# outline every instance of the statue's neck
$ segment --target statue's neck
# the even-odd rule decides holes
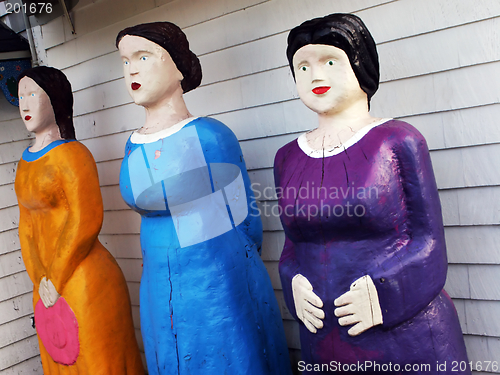
[[[151,106],[145,106],[146,114],[146,120],[144,126],[139,131],[139,133],[146,134],[154,133],[170,127],[192,116],[186,106],[182,94],[180,94],[159,102]]]
[[[57,140],[62,140],[60,133],[59,128],[56,123],[54,123],[42,130],[35,133],[35,142],[29,149],[30,152],[36,152],[41,150],[48,145],[53,142]]]
[[[316,150],[333,148],[341,145],[345,143],[358,131],[368,125],[379,120],[371,116],[368,110],[367,100],[361,100],[347,107],[337,111],[334,110],[328,113],[318,113],[318,128],[307,134],[307,140],[310,147]]]
[[[328,133],[336,133],[347,127],[357,130],[365,126],[371,122],[373,122],[373,117],[369,114],[368,105],[366,98],[364,98],[353,102],[348,106],[344,108],[334,109],[327,113],[318,113],[318,130]]]

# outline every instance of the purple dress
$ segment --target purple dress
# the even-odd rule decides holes
[[[282,147],[275,157],[275,179],[286,240],[279,267],[286,303],[293,316],[297,319],[292,294],[291,279],[299,273],[307,278],[324,304],[324,327],[313,335],[300,320],[300,331],[303,374],[319,368],[311,366],[324,364],[319,373],[349,372],[451,374],[471,374],[469,369],[463,370],[467,357],[457,314],[452,301],[443,289],[447,271],[447,261],[441,210],[436,184],[425,139],[414,127],[401,121],[391,120],[360,130],[342,150],[333,151],[327,156],[305,154],[304,136]],[[334,300],[349,290],[351,283],[364,275],[370,275],[376,287],[383,316],[383,325],[375,326],[355,337],[348,336],[347,330],[353,326],[340,326],[334,314]]]

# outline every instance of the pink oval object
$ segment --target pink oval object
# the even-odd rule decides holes
[[[79,353],[78,324],[75,314],[67,303],[64,298],[60,297],[56,303],[52,307],[46,308],[41,300],[38,301],[35,308],[35,321],[37,332],[46,350],[55,362],[66,365],[71,365],[75,363],[78,357]]]

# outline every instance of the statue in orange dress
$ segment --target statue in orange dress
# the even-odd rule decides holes
[[[22,255],[28,273],[34,285],[33,298],[37,331],[44,374],[83,374],[102,375],[145,374],[135,336],[126,281],[116,261],[97,239],[102,224],[103,208],[95,162],[87,147],[76,141],[72,118],[73,97],[70,84],[62,71],[47,67],[38,67],[22,72],[19,82],[20,112],[27,129],[35,134],[35,143],[25,150],[19,163],[15,183],[20,212],[19,232]]]

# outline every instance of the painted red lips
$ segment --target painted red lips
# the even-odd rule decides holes
[[[326,86],[320,86],[322,87],[317,87],[312,90],[314,94],[320,95],[325,93],[332,87]]]
[[[132,90],[138,90],[141,86],[142,85],[136,82],[133,82],[131,85]]]
[[[28,115],[26,115],[25,118],[26,121],[29,121],[32,117]]]

